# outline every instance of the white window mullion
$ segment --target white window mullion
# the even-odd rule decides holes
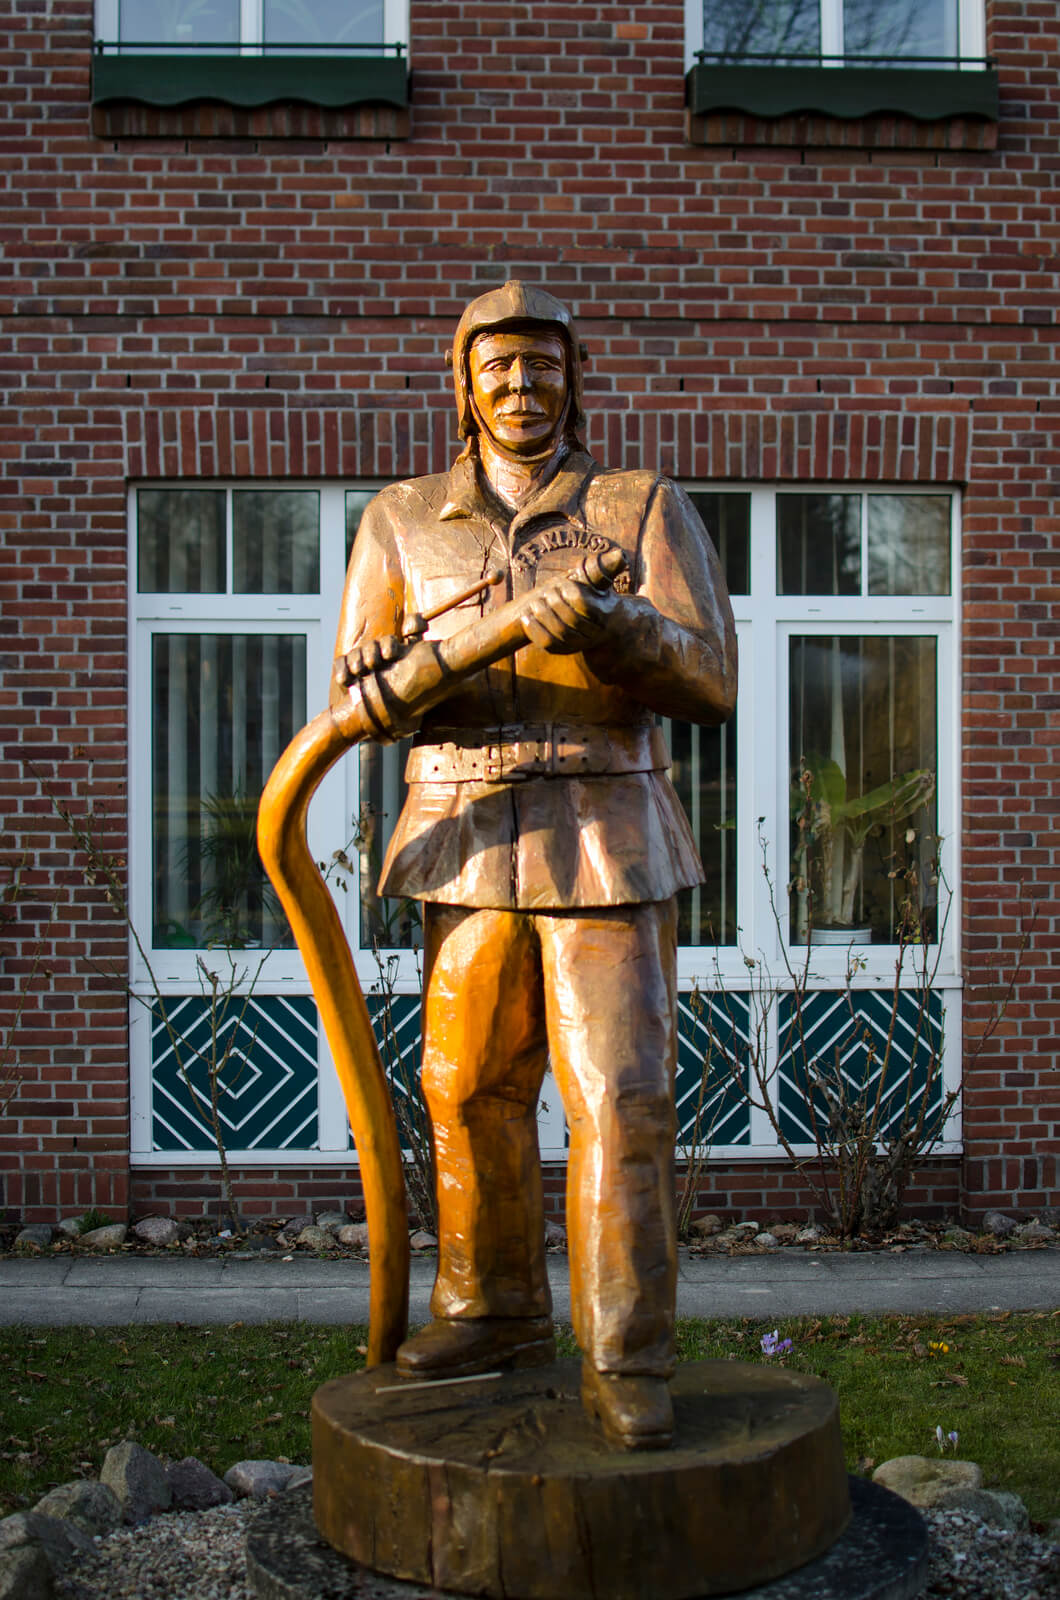
[[[263,0],[240,0],[240,33],[242,54],[260,54],[264,36],[264,25]]]
[[[821,52],[827,66],[842,66],[839,60],[828,60],[829,57],[841,57],[844,49],[844,37],[842,0],[821,0]]]

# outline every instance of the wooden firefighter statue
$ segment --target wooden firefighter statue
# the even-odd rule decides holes
[[[428,639],[448,637],[515,600],[528,644],[463,681],[424,715],[389,707],[384,736],[416,735],[407,770],[409,797],[387,852],[379,892],[421,900],[424,914],[423,1088],[433,1124],[438,1171],[439,1261],[430,1325],[397,1349],[397,1370],[409,1380],[451,1378],[554,1358],[535,1106],[550,1061],[570,1123],[567,1207],[573,1317],[583,1356],[582,1401],[617,1448],[665,1447],[670,1443],[676,1255],[673,1194],[676,892],[702,881],[701,861],[671,782],[657,715],[716,725],[732,714],[737,689],[733,613],[712,544],[685,493],[654,471],[602,471],[581,444],[583,354],[569,310],[547,292],[514,280],[472,301],[459,321],[451,357],[463,450],[449,471],[385,488],[363,513],[345,586],[331,696],[333,713],[408,650],[424,616],[465,595],[431,623]]]

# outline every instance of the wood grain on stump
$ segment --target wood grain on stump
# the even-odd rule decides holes
[[[622,1453],[611,1450],[583,1414],[579,1394],[580,1363],[566,1360],[541,1368],[435,1387],[399,1379],[391,1365],[326,1383],[313,1399],[314,1512],[318,1528],[332,1545],[360,1563],[396,1577],[495,1600],[665,1600],[730,1593],[766,1582],[818,1556],[842,1533],[851,1515],[835,1395],[827,1384],[783,1369],[731,1362],[682,1364],[671,1384],[677,1422],[671,1451]]]

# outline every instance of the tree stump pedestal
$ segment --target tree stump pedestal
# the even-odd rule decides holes
[[[288,1600],[448,1592],[507,1600],[679,1600],[749,1591],[796,1595],[775,1581],[798,1568],[809,1577],[850,1537],[851,1498],[843,1462],[836,1397],[824,1383],[778,1368],[725,1361],[681,1365],[671,1385],[676,1419],[675,1445],[670,1451],[621,1453],[611,1450],[581,1410],[578,1362],[564,1361],[542,1368],[435,1385],[403,1381],[389,1365],[324,1384],[313,1399],[314,1529],[303,1524],[302,1540],[318,1548],[292,1566],[277,1529],[295,1513],[281,1501],[261,1515],[247,1540],[251,1580],[263,1600]],[[921,1519],[905,1507],[922,1532],[918,1545],[910,1522],[895,1585],[878,1586],[887,1561],[861,1547],[849,1563],[861,1585],[834,1591],[864,1600],[901,1600],[921,1583],[925,1541]],[[824,1600],[833,1590],[818,1586],[802,1591]]]

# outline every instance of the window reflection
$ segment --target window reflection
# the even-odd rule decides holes
[[[957,0],[843,0],[844,54],[851,55],[893,56],[895,64],[919,57],[954,59],[958,54]]]
[[[944,595],[950,593],[950,495],[889,495],[873,494],[868,496],[868,593],[875,595]]]
[[[383,0],[264,0],[264,34],[266,42],[308,44],[316,41],[322,45],[383,42]]]
[[[160,44],[239,44],[240,0],[119,0],[119,37],[124,41]]]
[[[730,594],[746,594],[750,592],[750,496],[746,493],[691,491],[689,496],[715,545]]]
[[[861,586],[860,511],[861,497],[857,494],[779,494],[777,501],[777,548],[778,593],[785,595],[857,595]]]
[[[226,586],[225,529],[225,494],[224,490],[144,489],[137,493],[137,542],[138,590],[142,593],[225,593]]]
[[[929,637],[883,636],[801,636],[790,641],[791,938],[795,942],[839,943],[897,942],[904,919],[907,934],[930,940],[935,935],[937,802],[936,639]]]
[[[737,57],[747,55],[771,57],[778,62],[790,55],[817,55],[820,50],[820,25],[819,0],[706,0],[704,7],[704,47],[706,51]]]
[[[233,592],[247,594],[306,594],[319,592],[319,493],[314,490],[266,491],[240,490],[233,493]]]
[[[704,866],[706,884],[684,891],[678,896],[679,945],[734,945],[737,940],[737,850],[736,771],[737,721],[735,717],[722,727],[705,727],[659,718],[673,761],[670,775],[692,827]]]
[[[157,634],[152,641],[152,743],[154,899],[154,945],[163,948],[199,948],[213,944],[235,948],[289,946],[293,943],[284,915],[265,876],[256,845],[257,808],[262,789],[280,754],[306,720],[306,649],[303,635]]]

